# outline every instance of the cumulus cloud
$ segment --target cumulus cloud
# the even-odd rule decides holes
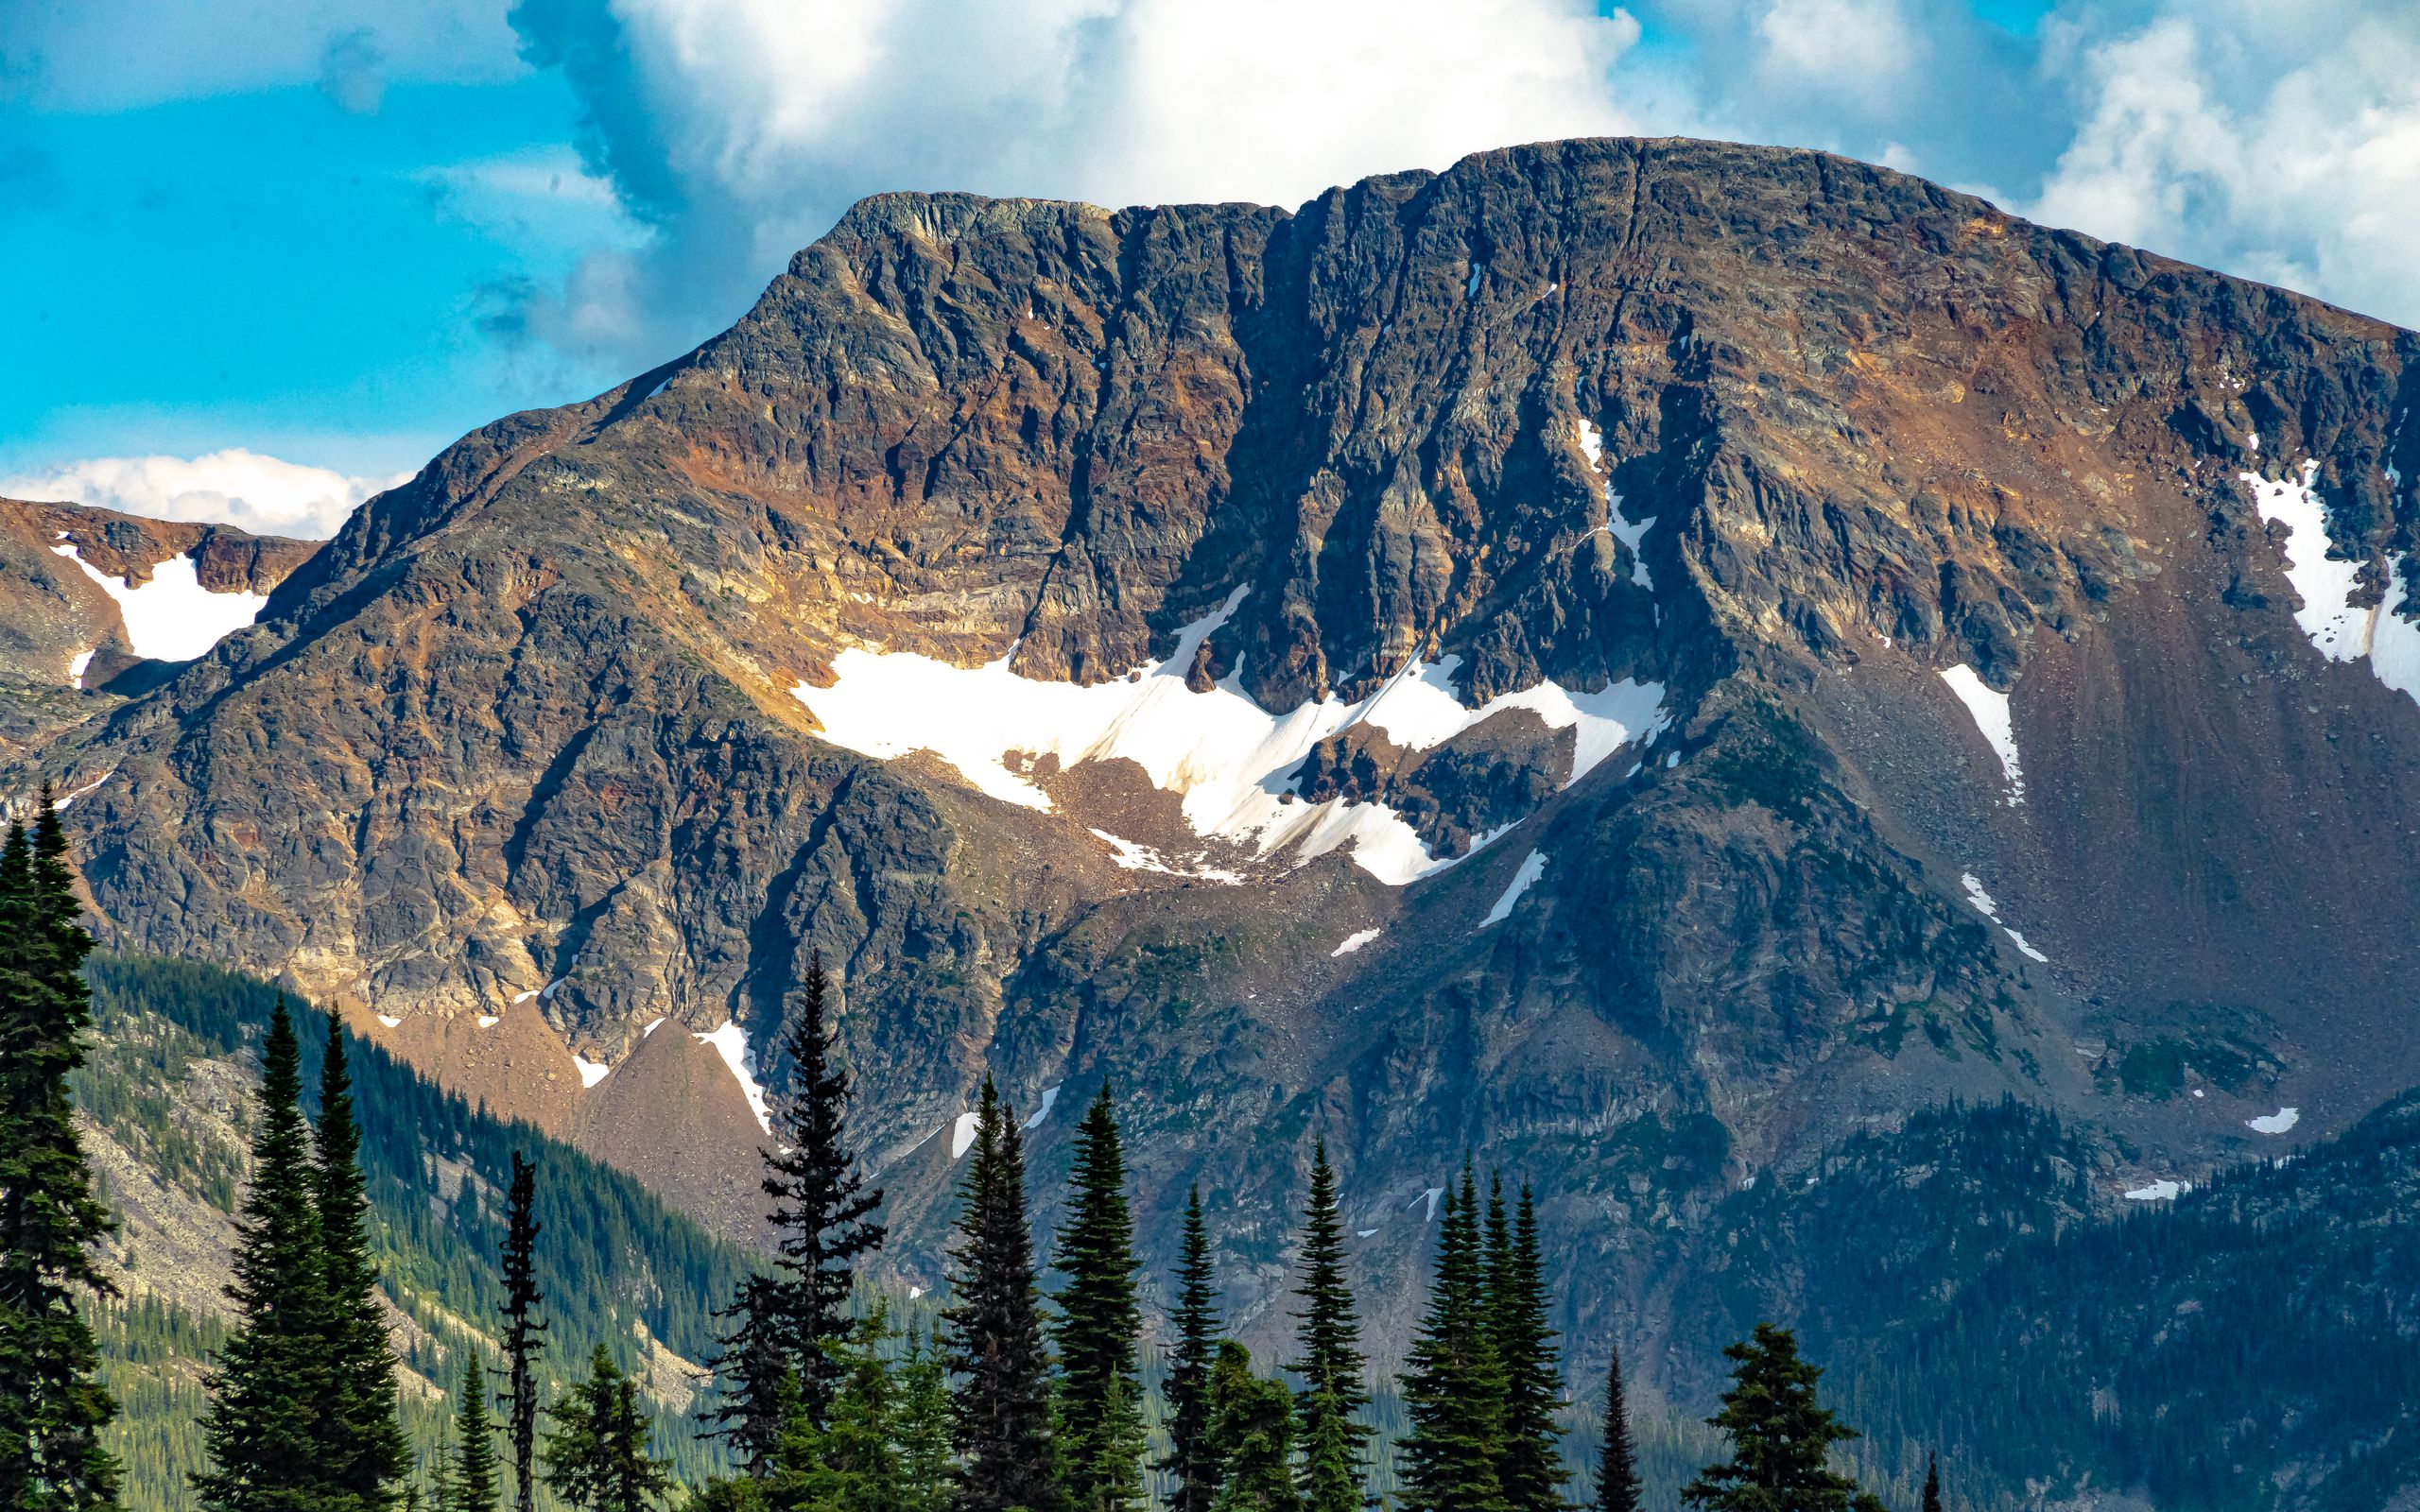
[[[562,71],[583,108],[583,155],[654,234],[646,247],[603,252],[563,287],[540,292],[519,316],[527,331],[545,338],[625,345],[628,363],[641,366],[728,321],[785,260],[861,195],[890,189],[961,189],[1129,203],[1219,198],[1290,203],[1375,171],[1446,164],[1465,152],[1537,138],[1619,131],[1637,124],[1617,106],[1613,73],[1639,32],[1628,12],[1600,13],[1586,0],[1055,0],[971,8],[940,0],[799,4],[755,0],[519,0],[510,16],[529,62]]]
[[[351,476],[240,449],[229,449],[192,458],[169,456],[100,457],[75,461],[48,470],[0,479],[0,495],[35,500],[77,502],[157,519],[228,524],[257,533],[317,538],[332,537],[354,509],[372,495],[408,479],[409,472],[383,477]]]

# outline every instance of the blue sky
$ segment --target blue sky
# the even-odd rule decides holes
[[[1205,198],[1296,202],[1327,183],[1517,140],[1600,131],[1677,132],[1831,147],[1985,193],[2015,211],[2299,287],[2409,324],[2420,321],[2420,7],[2309,0],[1644,0],[1622,9],[1564,0],[1005,0],[979,8],[933,0],[425,0],[406,9],[356,0],[24,0],[0,7],[0,492],[39,486],[128,507],[323,532],[362,494],[495,415],[594,393],[710,335],[856,196],[885,188],[957,188],[1125,201]]]

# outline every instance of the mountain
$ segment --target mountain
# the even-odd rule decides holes
[[[2016,219],[1974,198],[1823,154],[1685,142],[1586,141],[1521,147],[1335,190],[1294,212],[1237,205],[1133,209],[899,194],[858,204],[727,334],[588,403],[509,417],[460,440],[273,586],[257,626],[41,745],[79,798],[70,816],[96,914],[115,943],[285,977],[439,1080],[639,1174],[730,1238],[750,1237],[751,1078],[774,1083],[785,997],[818,947],[838,974],[861,1140],[891,1197],[886,1280],[933,1286],[963,1119],[987,1070],[1029,1117],[1046,1192],[1067,1155],[1053,1098],[1118,1084],[1148,1244],[1165,1249],[1185,1182],[1202,1180],[1241,1320],[1278,1330],[1288,1211],[1315,1131],[1330,1138],[1383,1348],[1399,1345],[1435,1191],[1467,1148],[1537,1182],[1579,1338],[1622,1337],[1647,1400],[1702,1400],[1710,1377],[1694,1280],[1723,1261],[1725,1204],[1816,1175],[1828,1153],[1947,1103],[2016,1099],[2058,1117],[2083,1214],[2158,1205],[2212,1172],[2337,1133],[2420,1078],[2403,1003],[2419,949],[2420,633],[2404,614],[2420,437],[2408,424],[2420,336],[2304,298]],[[1794,1315],[1818,1300],[1789,1266],[1758,1305]]]
[[[158,521],[70,503],[36,503],[0,499],[0,753],[28,752],[60,729],[90,715],[77,694],[92,689],[125,696],[157,685],[168,663],[191,659],[257,616],[269,591],[317,550],[318,542],[255,536],[231,526]]]

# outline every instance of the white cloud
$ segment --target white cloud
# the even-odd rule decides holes
[[[2169,5],[2136,27],[2106,33],[2070,26],[2053,37],[2045,70],[2064,79],[2076,106],[2077,127],[2026,213],[2042,219],[2294,287],[2409,325],[2420,323],[2420,260],[2413,255],[2420,220],[2420,9],[2370,11],[2355,5],[2317,4],[2287,13],[2271,0],[2211,0],[2199,6]]]
[[[0,495],[35,500],[78,502],[157,519],[230,524],[256,533],[318,538],[333,536],[348,515],[367,498],[408,479],[409,472],[385,477],[354,477],[236,448],[190,458],[160,456],[90,458],[0,480]]]

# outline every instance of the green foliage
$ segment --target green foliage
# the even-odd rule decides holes
[[[1222,1476],[1210,1426],[1209,1383],[1220,1332],[1214,1263],[1197,1182],[1188,1191],[1178,1267],[1179,1297],[1172,1322],[1174,1344],[1163,1391],[1167,1405],[1169,1452],[1156,1466],[1174,1481],[1167,1502],[1172,1512],[1208,1512]]]
[[[1641,1484],[1633,1430],[1627,1407],[1619,1349],[1609,1349],[1609,1364],[1595,1502],[1596,1512],[1640,1512]]]
[[[1750,1339],[1726,1348],[1724,1354],[1736,1363],[1732,1386],[1723,1394],[1721,1410],[1707,1421],[1731,1438],[1732,1459],[1709,1466],[1682,1493],[1683,1502],[1715,1512],[1880,1512],[1880,1503],[1829,1465],[1833,1445],[1860,1436],[1818,1402],[1817,1383],[1823,1371],[1800,1357],[1792,1333],[1760,1322]]]
[[[987,1075],[979,1098],[975,1140],[963,1184],[958,1245],[950,1252],[953,1304],[944,1314],[949,1367],[959,1378],[954,1402],[954,1441],[962,1464],[956,1507],[967,1512],[1058,1512],[1060,1498],[1057,1449],[1051,1424],[1049,1377],[1024,1204],[1024,1164],[1020,1133]]]
[[[792,1407],[763,1481],[763,1501],[769,1512],[902,1512],[903,1460],[896,1443],[898,1402],[892,1372],[878,1351],[891,1335],[885,1311],[878,1308],[856,1325],[854,1339],[824,1345],[839,1370],[838,1388],[819,1427],[795,1386],[786,1394]]]
[[[1136,1341],[1141,1326],[1123,1159],[1110,1090],[1105,1081],[1077,1132],[1068,1219],[1059,1231],[1052,1263],[1066,1280],[1054,1297],[1059,1314],[1053,1331],[1059,1369],[1056,1400],[1064,1491],[1073,1512],[1125,1512],[1143,1503],[1141,1390],[1136,1372]]]
[[[1443,1206],[1428,1309],[1407,1359],[1402,1393],[1411,1430],[1401,1444],[1403,1504],[1416,1512],[1506,1512],[1498,1471],[1503,1451],[1504,1373],[1494,1346],[1486,1299],[1478,1194],[1473,1171],[1466,1160],[1460,1194],[1449,1194]]]
[[[1315,1141],[1296,1284],[1297,1358],[1287,1366],[1302,1382],[1297,1393],[1298,1436],[1314,1456],[1305,1459],[1304,1490],[1311,1512],[1357,1512],[1361,1501],[1369,1429],[1351,1418],[1368,1400],[1357,1311],[1345,1270],[1344,1227],[1338,1200],[1336,1177],[1322,1137]]]
[[[1502,1448],[1496,1469],[1504,1502],[1512,1512],[1561,1512],[1566,1504],[1562,1491],[1570,1477],[1560,1457],[1561,1432],[1555,1417],[1563,1387],[1560,1357],[1548,1319],[1551,1305],[1531,1192],[1524,1185],[1513,1219],[1507,1223],[1499,1186],[1492,1194],[1488,1214],[1487,1323],[1503,1373]]]
[[[1298,1512],[1301,1504],[1291,1460],[1295,1403],[1284,1383],[1254,1375],[1249,1352],[1239,1343],[1222,1341],[1210,1376],[1211,1430],[1224,1475],[1213,1504],[1214,1512]]]
[[[617,1367],[605,1345],[597,1344],[592,1352],[588,1376],[572,1383],[546,1412],[554,1424],[543,1449],[545,1483],[556,1495],[579,1512],[644,1512],[669,1488],[666,1464],[650,1454],[651,1420],[638,1400],[638,1383]]]
[[[440,1512],[496,1512],[499,1486],[498,1463],[494,1443],[494,1424],[487,1409],[487,1391],[484,1369],[476,1358],[466,1352],[454,1418],[454,1452],[449,1486],[450,1499],[441,1505]]]
[[[353,1508],[372,1512],[390,1503],[407,1454],[397,1413],[394,1360],[379,1301],[376,1267],[367,1232],[368,1198],[358,1161],[359,1144],[341,1025],[334,1017],[327,1020],[313,1173],[318,1217],[322,1314],[320,1355],[329,1386],[318,1428],[321,1466]],[[475,1512],[491,1512],[493,1485],[487,1502]]]

